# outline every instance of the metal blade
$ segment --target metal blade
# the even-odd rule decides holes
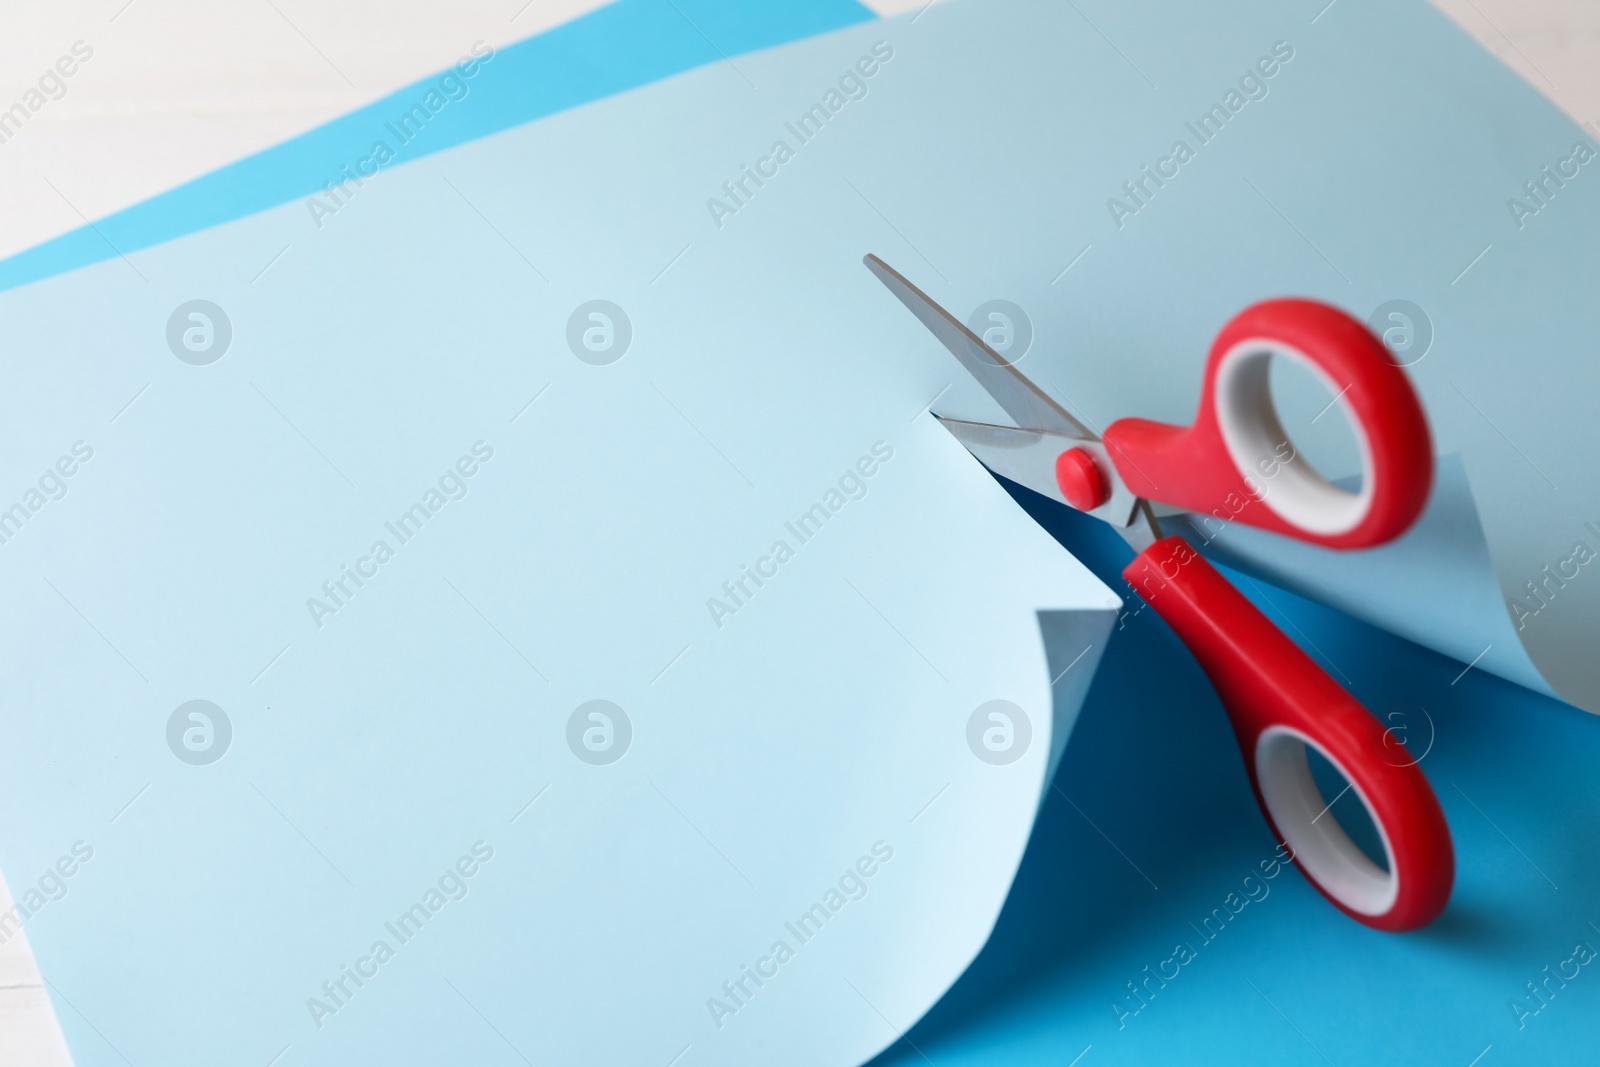
[[[1020,427],[1047,431],[1087,441],[1097,441],[1097,436],[1059,405],[1030,380],[918,288],[876,256],[870,254],[864,257],[864,263],[883,283],[950,351]]]
[[[936,416],[937,420],[973,455],[991,471],[1060,503],[1071,506],[1061,493],[1055,474],[1056,457],[1070,448],[1081,448],[1092,456],[1106,477],[1111,490],[1110,499],[1099,507],[1086,513],[1121,529],[1129,526],[1139,500],[1123,483],[1111,465],[1103,444],[1068,434],[987,424]]]

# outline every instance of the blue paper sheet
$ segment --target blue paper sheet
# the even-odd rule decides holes
[[[1396,937],[1352,924],[1293,872],[1263,877],[1277,851],[1257,813],[1232,733],[1208,683],[1169,630],[1146,611],[1124,621],[1107,651],[1012,891],[986,949],[950,993],[873,1067],[1064,1064],[1134,1066],[1155,1062],[1386,1065],[1543,1065],[1586,1056],[1600,999],[1592,952],[1600,949],[1594,900],[1600,891],[1600,787],[1593,772],[1600,746],[1593,717],[1230,570],[1249,598],[1404,739],[1439,794],[1458,855],[1456,889],[1444,916],[1423,931]],[[1025,506],[1070,549],[1109,580],[1121,567],[1127,549],[1099,525],[1018,488]],[[1332,810],[1348,826],[1353,812],[1347,795]]]

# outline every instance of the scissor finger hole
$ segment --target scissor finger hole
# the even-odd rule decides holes
[[[1350,384],[1338,384],[1314,361],[1296,348],[1268,339],[1251,339],[1235,345],[1220,361],[1214,381],[1216,415],[1225,446],[1252,495],[1291,524],[1312,533],[1331,536],[1349,532],[1365,518],[1373,501],[1374,475],[1370,445],[1361,422],[1349,408],[1345,396]],[[1341,408],[1353,435],[1362,467],[1361,487],[1353,493],[1330,484],[1301,453],[1283,423],[1273,397],[1271,368],[1274,355],[1290,361],[1321,384],[1330,398],[1326,407],[1307,418],[1308,425],[1331,416],[1333,408]]]
[[[1399,884],[1392,845],[1368,798],[1337,760],[1303,734],[1287,727],[1272,727],[1262,732],[1256,744],[1256,778],[1272,820],[1308,876],[1351,910],[1364,915],[1380,915],[1390,910],[1398,896]],[[1352,798],[1365,808],[1383,865],[1376,862],[1349,835],[1333,809],[1347,806]],[[1327,798],[1317,781],[1308,758],[1308,747],[1342,780],[1344,792]]]

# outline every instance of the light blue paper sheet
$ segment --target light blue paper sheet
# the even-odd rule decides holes
[[[573,1062],[750,1063],[777,1046],[792,1063],[860,1063],[895,1039],[879,1013],[909,1021],[925,1012],[979,950],[1000,907],[1120,601],[1026,517],[924,410],[947,380],[858,262],[877,234],[780,213],[713,238],[699,233],[705,187],[737,150],[770,144],[779,92],[821,93],[882,37],[860,31],[748,62],[772,93],[755,96],[726,64],[379,173],[318,229],[300,201],[137,254],[9,292],[4,478],[21,494],[65,453],[73,470],[4,545],[4,669],[11,717],[3,863],[78,1064],[138,1063]],[[622,359],[606,361],[566,334],[573,309],[598,296],[625,307],[632,334]],[[225,308],[232,334],[222,359],[203,363],[203,320],[182,320],[169,351],[168,316],[193,297]],[[86,852],[59,899],[39,880],[75,845]],[[707,107],[729,112],[717,133],[653,121]],[[826,169],[785,173],[797,195],[816,196]],[[989,728],[1014,762],[978,759]],[[973,714],[996,699],[1022,710],[999,721]]]
[[[1592,397],[1600,390],[1600,363],[1589,357],[1596,333],[1594,233],[1600,228],[1600,156],[1591,137],[1422,2],[1392,5],[1356,1],[1329,11],[1260,3],[1113,5],[1025,13],[1027,4],[944,9],[929,35],[966,32],[967,48],[930,46],[911,87],[938,126],[902,140],[865,192],[928,261],[912,277],[963,308],[1000,296],[1026,310],[1034,337],[1024,365],[1094,427],[1131,414],[1184,424],[1194,413],[1205,354],[1217,330],[1243,306],[1288,293],[1324,299],[1392,334],[1428,414],[1438,455],[1459,455],[1492,570],[1459,576],[1472,587],[1498,588],[1500,603],[1465,621],[1464,631],[1506,634],[1480,665],[1600,712],[1600,680],[1591,652],[1600,636],[1600,583],[1587,579],[1600,545]],[[1335,583],[1349,591],[1339,602],[1362,618],[1456,656],[1467,643],[1431,599],[1477,533],[1453,529],[1414,584],[1355,553],[1316,552],[1314,569],[1285,568],[1271,539],[1234,538],[1237,553],[1260,549],[1260,565],[1311,597]],[[1330,478],[1358,473],[1355,449],[1323,391],[1301,380],[1279,393],[1285,428]],[[999,412],[974,390],[946,395],[944,413],[982,418]],[[1402,319],[1389,314],[1399,300],[1418,312]]]

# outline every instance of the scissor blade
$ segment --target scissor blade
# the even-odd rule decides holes
[[[1111,492],[1110,498],[1098,508],[1086,513],[1119,528],[1129,527],[1138,498],[1125,486],[1110,463],[1102,443],[1083,439],[1070,434],[1015,428],[935,416],[941,425],[990,471],[1068,506],[1072,506],[1061,491],[1055,475],[1057,457],[1067,449],[1080,448],[1089,453],[1107,477]]]
[[[950,351],[1020,427],[1047,431],[1084,440],[1097,440],[1097,436],[1067,412],[1030,380],[918,288],[876,256],[869,254],[864,259],[865,264],[883,283]]]

